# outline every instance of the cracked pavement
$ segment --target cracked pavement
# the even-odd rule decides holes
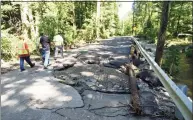
[[[131,44],[130,38],[119,37],[102,41],[100,44],[91,44],[87,46],[71,50],[65,53],[65,59],[59,59],[50,66],[48,70],[44,70],[40,62],[36,62],[36,66],[33,68],[29,68],[24,72],[19,72],[19,70],[15,70],[2,75],[1,76],[1,106],[2,120],[74,120],[156,120],[160,119],[169,120],[171,117],[165,117],[159,114],[156,116],[152,116],[152,113],[157,110],[146,108],[148,115],[139,116],[135,115],[130,104],[131,99],[127,83],[128,77],[117,69],[123,64],[128,62],[128,58],[129,44]],[[141,81],[139,88],[143,88],[143,91],[140,91],[142,97],[148,99],[141,102],[145,104],[149,103],[148,98],[159,101],[163,96],[160,99],[158,92],[149,89],[147,84]],[[58,71],[58,68],[71,64],[74,64],[69,68]],[[168,106],[175,106],[171,103],[167,102]],[[154,94],[151,94],[146,91],[153,91]],[[152,97],[153,95],[157,95],[157,97]],[[166,104],[162,103],[162,107]],[[154,106],[158,105],[156,102],[155,105]],[[103,66],[107,65],[107,67]]]

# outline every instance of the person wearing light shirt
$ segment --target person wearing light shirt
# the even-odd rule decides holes
[[[55,50],[54,55],[54,59],[56,60],[58,56],[58,52],[60,51],[62,59],[64,57],[63,54],[63,41],[64,41],[61,35],[62,34],[57,34],[59,35],[55,35],[53,39],[54,47],[54,52]]]

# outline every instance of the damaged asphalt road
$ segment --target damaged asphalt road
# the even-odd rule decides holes
[[[156,81],[152,81],[158,86],[150,86],[151,82],[150,78],[143,78],[147,81],[140,79],[137,82],[141,103],[143,110],[143,115],[137,116],[132,109],[130,91],[128,80],[128,76],[121,71],[121,66],[130,61],[128,56],[129,46],[133,43],[130,37],[118,37],[106,40],[105,40],[98,44],[91,44],[85,47],[77,48],[65,53],[64,59],[59,59],[47,70],[44,71],[40,63],[36,63],[36,67],[29,69],[25,72],[21,73],[17,70],[1,75],[2,85],[1,104],[2,120],[77,120],[157,120],[159,119],[170,120],[174,118],[174,112],[175,106],[171,99],[163,87],[156,84]],[[149,68],[149,64],[145,61],[137,69],[138,73]]]

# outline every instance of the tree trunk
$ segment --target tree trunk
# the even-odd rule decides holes
[[[75,3],[73,3],[73,39],[75,39],[76,26],[76,20],[75,7]]]
[[[168,20],[169,2],[170,3],[169,1],[165,1],[163,2],[162,13],[160,25],[160,28],[158,36],[158,39],[156,51],[155,61],[156,61],[158,65],[161,65],[161,60],[163,55],[163,51],[165,42],[165,37],[166,31]]]
[[[99,27],[100,15],[100,1],[98,0],[97,3],[97,15],[96,22],[97,20],[96,24],[97,23],[96,27],[97,27],[96,33],[97,37],[98,40],[99,36],[99,29],[100,31]]]
[[[129,77],[129,86],[131,94],[131,102],[133,107],[136,114],[140,115],[142,112],[142,110],[140,100],[139,93],[137,87],[137,78],[135,78],[135,74],[133,69],[132,68],[132,64],[127,64],[126,67],[126,73]]]
[[[147,4],[145,2],[145,13],[143,17],[143,20],[141,24],[142,24],[143,32],[144,35],[145,33],[145,29],[144,29],[146,18],[147,14],[146,16],[147,12]]]
[[[34,21],[32,13],[32,10],[29,8],[30,4],[28,3],[21,3],[20,6],[21,17],[22,25],[22,30],[25,37],[34,39],[35,37],[35,32]],[[28,34],[28,29],[30,33],[30,37]]]
[[[180,15],[179,13],[178,18],[177,24],[175,37],[177,37],[177,36],[179,33],[179,22],[181,18],[181,13]],[[180,11],[182,11],[183,1],[181,4]]]
[[[27,18],[28,10],[28,4],[27,4],[23,2],[23,3],[20,4],[21,19],[22,23],[22,34],[26,37],[28,38],[28,26],[29,22]]]
[[[40,17],[37,11],[35,14],[35,35],[36,37],[39,36],[39,29],[38,24],[39,26]]]
[[[28,7],[28,11],[29,23],[30,31],[31,35],[31,39],[35,39],[36,35],[35,37],[35,30],[34,21],[31,8]]]
[[[169,71],[169,74],[172,75],[172,73],[173,63],[171,63]]]
[[[133,23],[132,28],[132,36],[134,33],[134,23],[135,25],[134,21],[134,17],[135,5],[135,1],[133,4],[133,21],[132,25]]]

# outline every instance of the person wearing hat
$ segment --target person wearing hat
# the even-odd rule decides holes
[[[19,37],[20,41],[18,43],[16,49],[17,47],[17,53],[20,60],[20,68],[21,72],[25,70],[24,65],[24,59],[31,67],[31,68],[35,66],[35,65],[36,64],[31,62],[29,50],[28,45],[25,40],[24,36],[21,36]]]

